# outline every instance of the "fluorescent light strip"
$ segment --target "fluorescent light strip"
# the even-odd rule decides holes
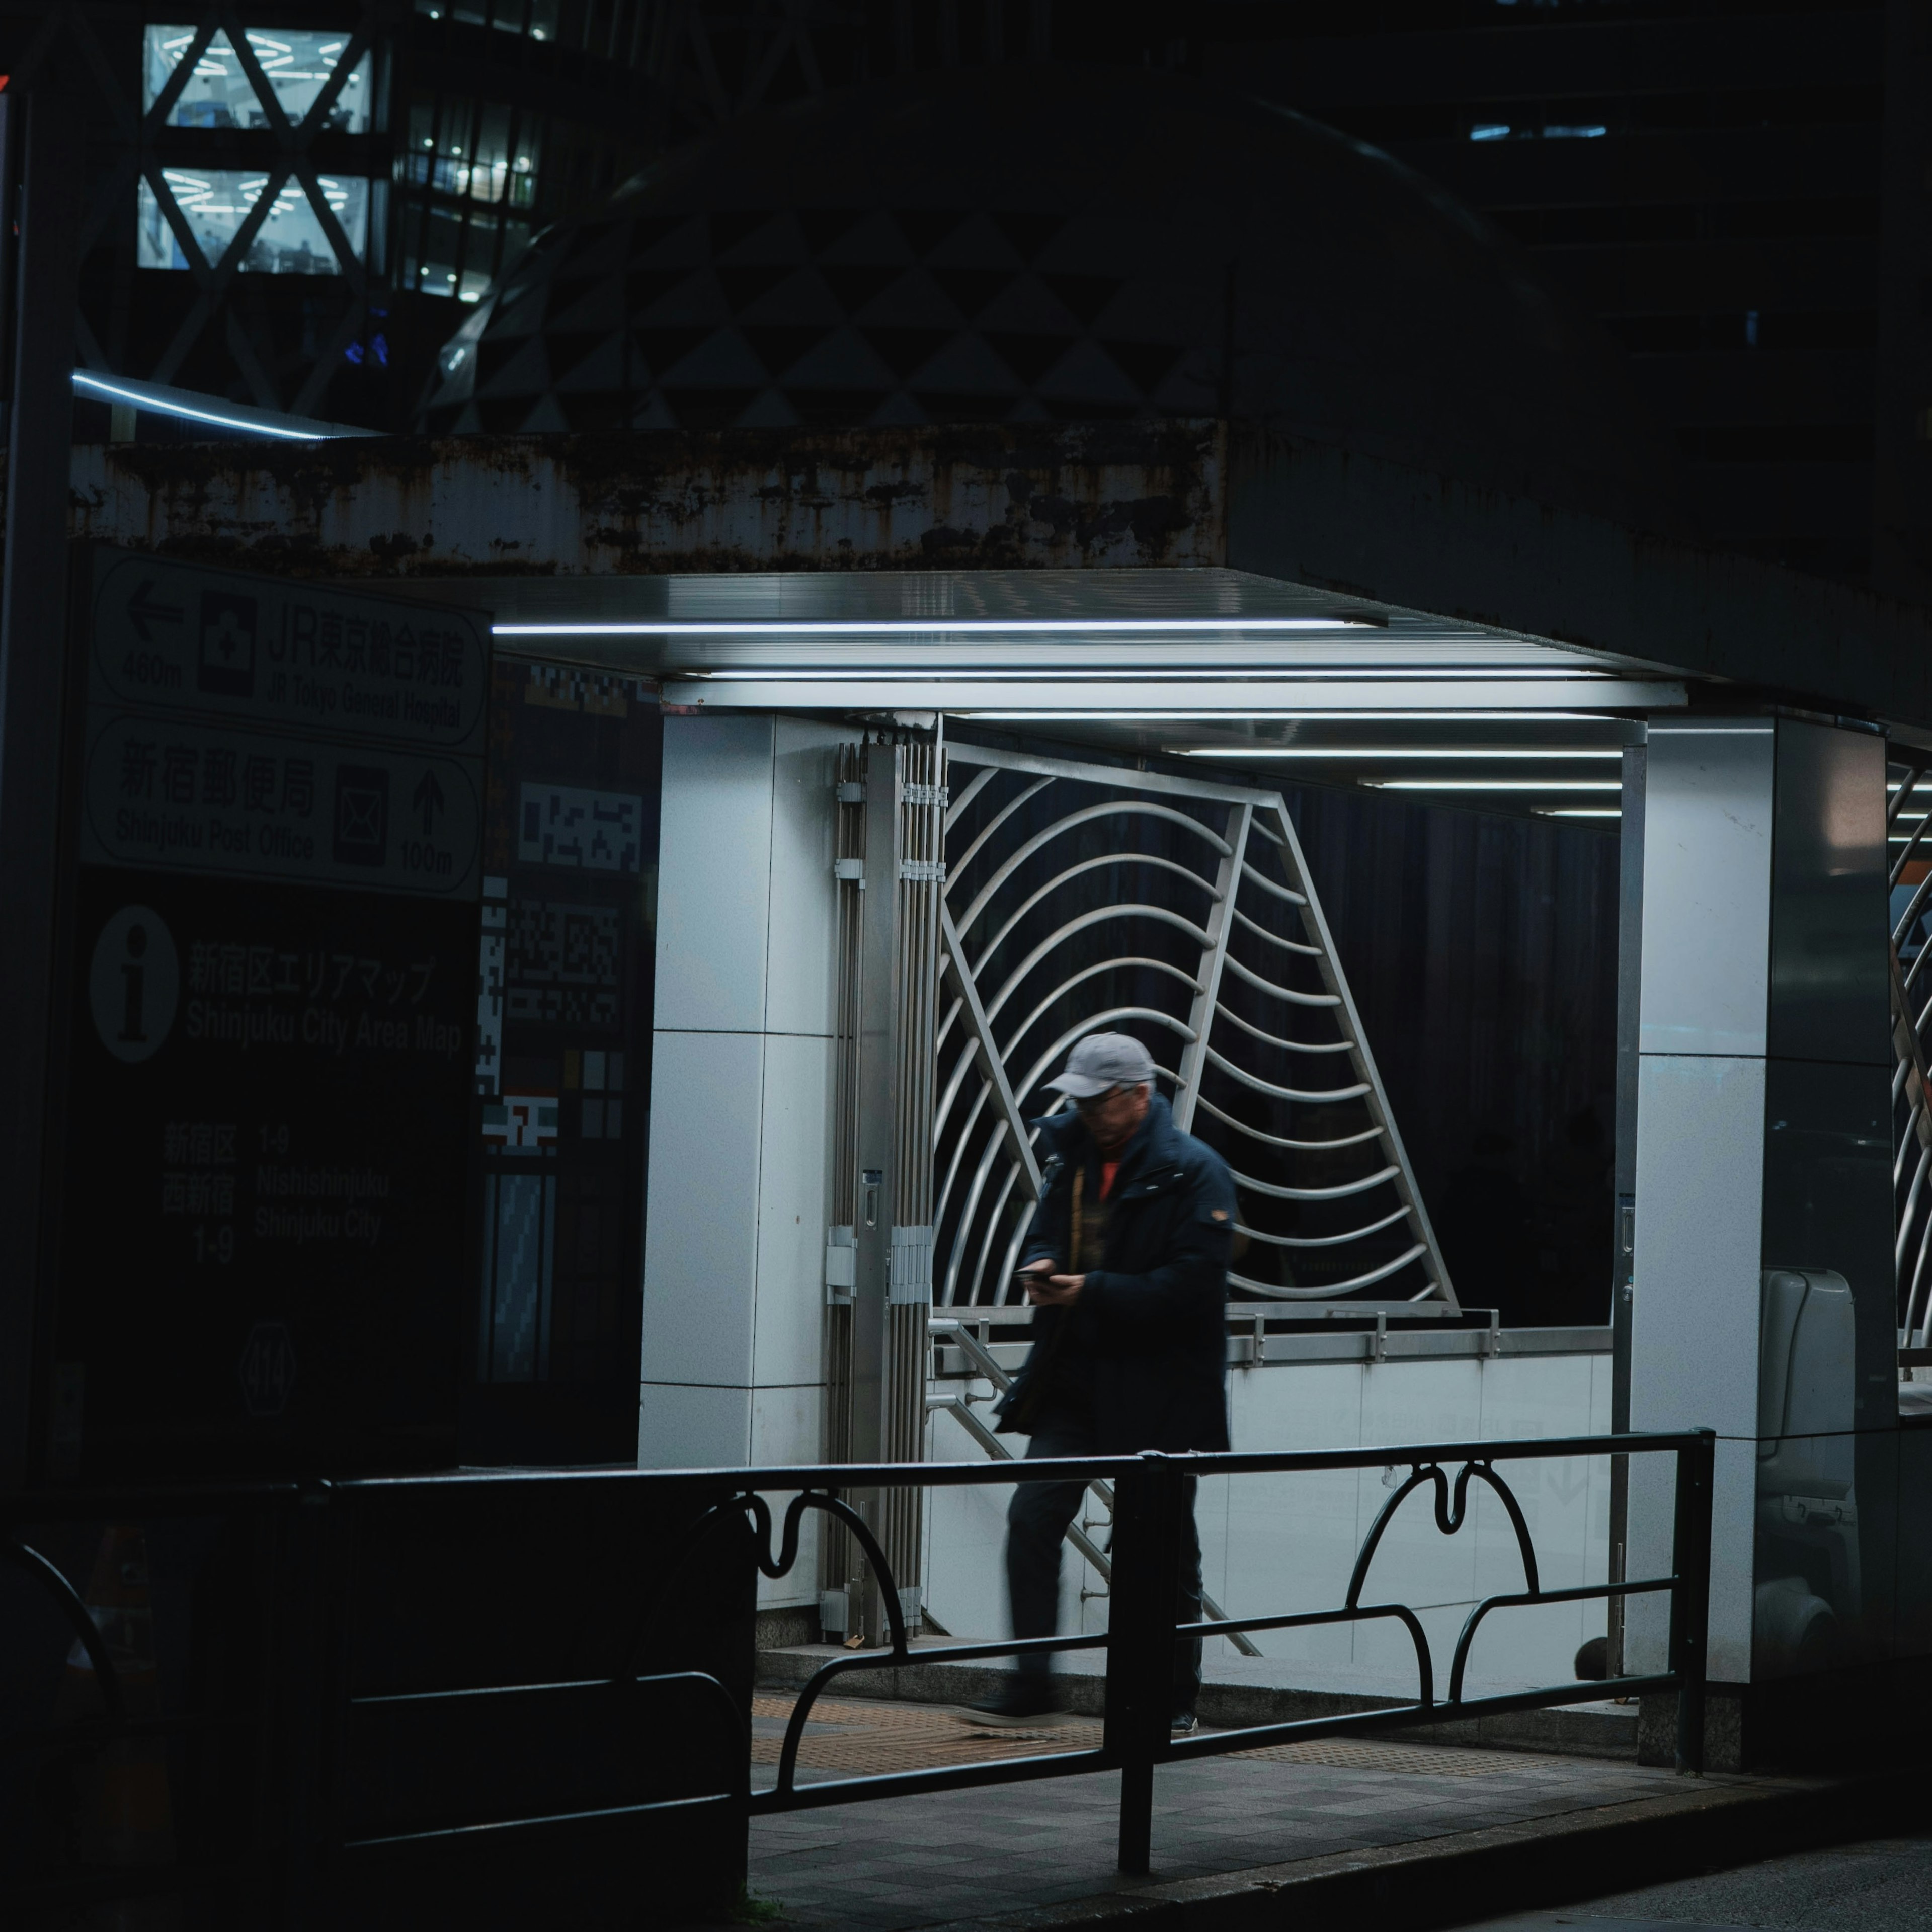
[[[1620,760],[1620,748],[1581,748],[1438,746],[1293,747],[1190,750],[1184,755],[1259,760],[1292,759],[1540,760]]]
[[[1491,682],[1565,682],[1585,686],[1606,681],[1606,674],[1513,666],[1442,667],[1433,664],[1386,666],[1264,664],[1196,665],[1157,671],[1138,666],[1016,668],[1004,664],[930,665],[902,662],[878,666],[704,668],[680,668],[676,675],[694,682],[716,683],[785,682],[833,685],[902,678],[926,682],[1070,683],[1089,682],[1158,688],[1174,682],[1393,681],[1446,685]]]
[[[1569,792],[1621,792],[1621,781],[1604,780],[1540,779],[1365,779],[1363,783],[1378,788],[1426,790]]]
[[[1537,710],[1410,710],[1307,711],[1270,709],[1232,713],[1222,710],[990,710],[977,708],[950,713],[956,717],[1002,722],[1227,722],[1233,720],[1268,722],[1354,722],[1382,723],[1408,721],[1445,722],[1460,724],[1484,722],[1604,722],[1604,714]],[[1190,758],[1228,755],[1220,747],[1181,747],[1176,754]]]
[[[137,393],[76,370],[73,379],[74,386],[88,392],[131,404],[140,410],[244,431],[252,435],[269,439],[307,442],[332,440],[319,431],[294,430],[271,426],[257,420],[244,419],[176,403],[156,400],[151,392]]]
[[[1580,818],[1605,820],[1619,820],[1622,815],[1619,809],[1612,808],[1551,808],[1540,809],[1538,814],[1561,818]]]
[[[642,620],[603,622],[498,623],[492,626],[494,634],[527,636],[902,635],[943,632],[974,634],[1097,633],[1104,634],[1256,632],[1274,632],[1384,628],[1362,620],[1318,617],[1127,619],[1103,618],[962,618],[936,616],[932,617],[845,620]]]

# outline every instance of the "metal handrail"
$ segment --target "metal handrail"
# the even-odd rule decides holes
[[[836,1656],[812,1675],[794,1706],[774,1787],[752,1791],[747,1764],[711,1790],[639,1803],[362,1835],[296,1807],[294,1823],[262,1856],[286,1880],[352,1850],[431,1856],[454,1834],[536,1832],[585,1819],[644,1816],[725,1805],[738,1820],[800,1809],[1108,1770],[1122,1773],[1118,1856],[1124,1871],[1148,1869],[1154,1767],[1301,1739],[1467,1720],[1496,1713],[1668,1690],[1678,1696],[1678,1768],[1701,1769],[1714,1435],[1702,1431],[1330,1449],[1047,1458],[1003,1462],[862,1464],[683,1471],[482,1471],[266,1486],[0,1495],[0,1534],[34,1567],[53,1568],[20,1536],[23,1525],[276,1511],[302,1534],[326,1595],[340,1588],[354,1538],[326,1532],[331,1514],[371,1504],[464,1502],[554,1488],[580,1503],[608,1489],[614,1508],[628,1508],[643,1491],[698,1489],[712,1499],[658,1567],[664,1578],[682,1581],[688,1556],[713,1525],[738,1526],[734,1558],[776,1579],[794,1568],[808,1510],[838,1520],[874,1568],[890,1630],[884,1648]],[[1010,1485],[1019,1481],[1110,1484],[1114,1523],[1108,1631],[911,1648],[894,1577],[866,1518],[839,1492]],[[813,1706],[829,1685],[856,1672],[1096,1649],[1106,1654],[1105,1732],[1096,1749],[798,1785],[797,1753]],[[1411,1471],[1364,1540],[1343,1604],[1327,1611],[1180,1621],[1180,1559],[1190,1480],[1211,1477],[1309,1473],[1395,1466]],[[1370,1620],[1402,1622],[1417,1653],[1417,1697],[1395,1706],[1174,1738],[1168,1732],[1174,1645],[1213,1636]],[[1514,1461],[1656,1453],[1676,1456],[1676,1521],[1669,1574],[1544,1590],[1526,1516],[1496,1466]],[[1488,1486],[1503,1503],[1516,1537],[1527,1588],[1477,1604],[1457,1640],[1446,1697],[1438,1699],[1428,1636],[1412,1606],[1361,1600],[1382,1534],[1415,1489],[1432,1487],[1437,1529],[1453,1536],[1467,1525],[1471,1482]],[[1468,1654],[1483,1621],[1509,1608],[1616,1598],[1667,1593],[1672,1605],[1666,1669],[1644,1675],[1471,1698],[1463,1695]],[[269,1613],[305,1630],[304,1682],[342,1687],[352,1636],[340,1618],[313,1617],[301,1592],[279,1591]],[[264,1710],[264,1738],[287,1756],[290,1788],[340,1788],[341,1725],[309,1724],[290,1738]],[[748,1716],[716,1676],[689,1670],[641,1678],[646,1624],[610,1682],[614,1692],[677,1685],[703,1695],[722,1725],[742,1736]],[[776,1549],[770,1494],[790,1497]],[[129,1868],[127,1885],[152,1890],[154,1876]],[[578,1688],[547,1683],[494,1688],[534,1692]],[[422,1693],[423,1702],[477,1692]]]

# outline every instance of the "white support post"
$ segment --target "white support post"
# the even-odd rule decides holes
[[[1176,1126],[1184,1132],[1191,1130],[1222,979],[1252,816],[1253,806],[1244,802],[1230,808],[1226,833],[1229,850],[1221,857],[1215,881],[1217,898],[1210,909],[1206,928],[1210,942],[1202,952],[1197,989],[1188,1022],[1193,1036],[1184,1047],[1173,1102],[1173,1115]]]

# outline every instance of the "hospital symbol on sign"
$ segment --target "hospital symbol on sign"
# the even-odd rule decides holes
[[[224,591],[205,590],[202,593],[197,684],[201,692],[246,698],[254,696],[257,604],[255,598]]]

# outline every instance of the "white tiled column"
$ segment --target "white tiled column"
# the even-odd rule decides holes
[[[823,1419],[823,1264],[829,1172],[836,1007],[835,754],[850,734],[801,720],[743,716],[666,719],[638,1462],[644,1467],[807,1463],[820,1457]],[[814,1586],[802,1576],[766,1600],[808,1600]]]

